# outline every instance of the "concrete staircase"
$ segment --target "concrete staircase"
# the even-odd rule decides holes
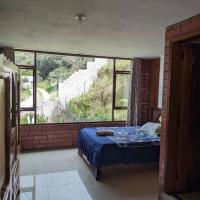
[[[87,68],[85,69],[81,69],[72,74],[68,79],[64,81],[59,83],[59,90],[58,92],[59,100],[60,98],[63,105],[64,107],[65,105],[65,103],[69,101],[69,100],[73,98],[81,95],[87,92],[94,81],[95,79],[96,81],[98,71],[101,67],[107,64],[107,59],[95,58],[95,60],[93,61],[88,61],[87,64]]]

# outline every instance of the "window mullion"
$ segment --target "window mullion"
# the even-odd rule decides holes
[[[115,104],[116,90],[116,78],[115,65],[116,61],[114,58],[113,67],[113,93],[112,108],[112,121],[114,121],[114,112]]]
[[[37,108],[36,110],[37,106],[37,72],[36,57],[36,52],[34,52],[34,63],[35,67],[33,75],[33,97],[34,111],[34,122],[36,125],[37,121]]]

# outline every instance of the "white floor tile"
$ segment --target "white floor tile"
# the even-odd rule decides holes
[[[95,200],[154,200],[158,199],[158,167],[140,166],[135,165],[131,166],[126,166],[122,165],[104,168],[101,179],[98,183],[91,174],[91,172],[81,158],[77,155],[77,149],[68,149],[66,150],[44,151],[43,152],[27,153],[22,154],[20,162],[21,170],[21,189],[20,200]]]
[[[35,199],[33,200],[50,200],[49,192],[47,187],[42,188],[44,187],[39,187],[35,189]]]
[[[68,171],[66,172],[62,172],[52,173],[46,174],[47,180],[48,187],[49,186],[58,186],[67,185],[73,183],[79,183],[81,181],[76,171]]]

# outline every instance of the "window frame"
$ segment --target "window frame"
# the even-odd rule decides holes
[[[36,52],[34,51],[25,50],[21,51],[20,49],[20,52],[27,52],[34,53],[34,61],[33,65],[19,65],[15,64],[18,66],[20,72],[21,69],[30,70],[34,71],[33,72],[33,106],[31,107],[21,107],[21,102],[19,102],[19,111],[20,113],[19,118],[19,122],[21,117],[21,112],[25,112],[23,111],[30,112],[28,111],[33,112],[34,112],[34,124],[37,124],[36,118],[37,114],[37,108],[36,110],[37,100],[37,96],[36,92],[37,94],[36,88],[37,90],[37,82],[36,78],[37,80],[36,71],[37,73],[36,64]],[[19,84],[19,101],[20,99],[20,82]],[[14,50],[17,51],[19,50]]]
[[[112,121],[117,121],[115,120],[114,111],[117,110],[127,110],[128,108],[128,106],[116,106],[116,86],[117,78],[116,80],[117,75],[126,75],[130,76],[131,72],[132,71],[122,70],[116,70],[116,60],[122,60],[118,58],[116,58],[114,59],[114,63],[113,68],[114,66],[113,73],[113,95],[112,110]],[[126,60],[130,60],[131,62],[131,66],[133,66],[133,59],[124,59]]]
[[[108,59],[112,59],[113,61],[113,80],[112,99],[112,116],[111,121],[127,121],[125,120],[114,120],[114,111],[117,110],[128,110],[128,106],[116,106],[116,78],[118,74],[126,75],[130,76],[131,72],[131,68],[130,70],[116,70],[116,60],[130,60],[131,62],[131,67],[133,66],[133,58],[125,58],[117,57],[101,56],[91,55],[77,54],[63,53],[55,52],[41,51],[29,50],[19,49],[15,49],[15,52],[27,52],[34,53],[34,64],[32,65],[19,65],[16,63],[19,69],[33,70],[33,107],[21,107],[20,103],[19,101],[20,108],[19,110],[21,115],[21,112],[26,111],[34,112],[34,123],[32,124],[37,124],[37,55],[38,53],[47,54],[69,56],[86,57],[97,58]],[[48,123],[44,123],[47,124],[63,124],[61,123],[57,123],[52,122]],[[65,122],[68,123],[80,123],[78,122]],[[20,98],[20,91],[19,93],[19,100]],[[101,121],[94,121],[97,122],[103,122]],[[104,122],[108,122],[110,121],[106,121]],[[90,123],[90,121],[87,122]]]

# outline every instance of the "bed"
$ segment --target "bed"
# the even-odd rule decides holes
[[[141,131],[139,126],[129,126],[125,127],[111,127],[89,128],[85,128],[81,129],[79,135],[77,139],[78,151],[79,155],[81,156],[88,165],[94,175],[96,180],[99,180],[101,173],[102,167],[107,166],[119,164],[135,164],[154,163],[158,163],[159,161],[160,141],[160,137],[154,134],[147,134]],[[112,136],[97,136],[95,132],[103,130],[114,132]]]

